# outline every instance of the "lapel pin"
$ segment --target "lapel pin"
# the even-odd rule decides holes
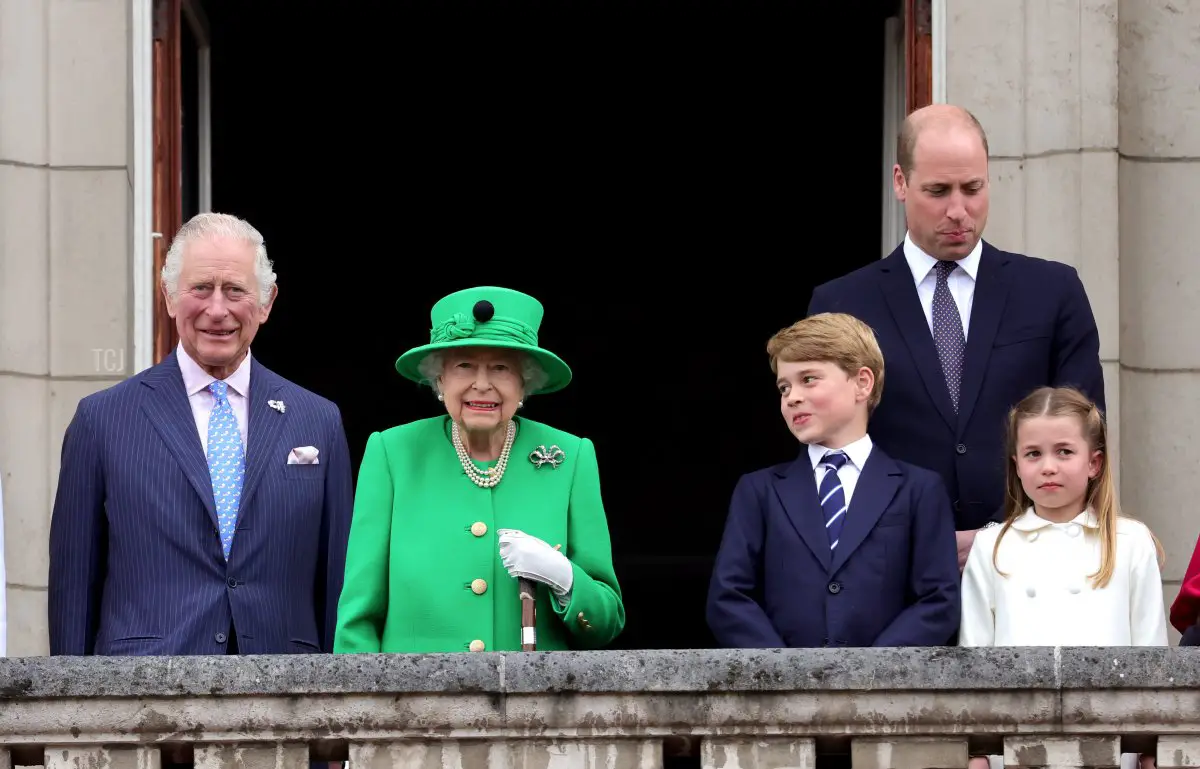
[[[286,411],[286,407],[283,401],[279,400],[268,400],[268,406],[273,409],[277,410],[278,412],[283,413]]]
[[[548,464],[555,469],[565,460],[565,454],[561,448],[556,445],[552,445],[548,448],[544,445],[540,445],[531,452],[529,456],[530,461],[538,468]]]

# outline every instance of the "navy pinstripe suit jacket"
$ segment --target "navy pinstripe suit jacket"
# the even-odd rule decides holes
[[[246,468],[237,526],[228,564],[222,554],[210,476],[174,352],[159,365],[81,400],[64,439],[60,474],[51,525],[48,605],[51,655],[156,655],[225,654],[232,620],[241,653],[312,653],[332,651],[336,609],[341,589],[353,496],[351,464],[340,412],[334,404],[282,378],[255,361],[251,367]],[[287,465],[290,450],[309,445],[319,449],[319,465]],[[284,401],[283,413],[268,407],[268,400]]]

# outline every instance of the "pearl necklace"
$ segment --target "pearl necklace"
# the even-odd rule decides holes
[[[481,470],[474,464],[469,455],[462,440],[460,430],[457,422],[452,422],[452,441],[463,468],[467,475],[474,484],[481,488],[493,488],[499,483],[503,476],[506,468],[516,432],[515,424],[511,419],[507,424],[505,441],[497,463],[494,467]]]

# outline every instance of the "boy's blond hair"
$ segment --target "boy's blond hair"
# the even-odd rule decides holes
[[[873,331],[869,326],[853,316],[842,313],[821,313],[803,319],[775,334],[766,344],[772,373],[778,374],[778,362],[827,362],[836,365],[849,376],[855,376],[860,369],[865,367],[871,370],[875,380],[873,389],[868,401],[868,410],[873,411],[880,401],[884,380],[884,359]]]

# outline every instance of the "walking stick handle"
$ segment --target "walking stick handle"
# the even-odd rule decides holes
[[[519,578],[518,586],[521,603],[521,651],[536,651],[536,583],[532,580],[525,578]]]

